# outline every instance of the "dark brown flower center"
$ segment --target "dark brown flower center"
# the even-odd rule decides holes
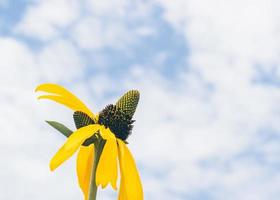
[[[133,127],[132,123],[136,120],[132,120],[130,116],[126,114],[118,107],[114,105],[111,104],[107,106],[99,113],[99,118],[98,123],[105,126],[107,128],[109,128],[116,137],[125,141],[131,133]]]

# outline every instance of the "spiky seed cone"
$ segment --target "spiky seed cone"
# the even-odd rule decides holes
[[[131,90],[126,93],[117,101],[116,106],[121,109],[124,113],[130,117],[131,120],[134,114],[139,101],[140,95],[139,91],[135,90]]]
[[[94,121],[86,114],[80,111],[75,111],[77,112],[74,112],[73,116],[76,127],[78,129],[82,127],[87,126],[91,124],[94,124]]]

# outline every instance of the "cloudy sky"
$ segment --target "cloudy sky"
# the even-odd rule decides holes
[[[142,179],[146,200],[268,200],[278,200],[280,195],[280,5],[278,0],[136,0],[19,0],[14,1],[0,0],[0,137],[0,200],[33,200],[66,199],[71,200],[84,199],[76,181],[75,168],[75,158],[70,159],[54,173],[49,171],[48,164],[52,156],[66,139],[46,124],[43,120],[57,120],[74,129],[71,111],[54,103],[46,101],[37,101],[33,90],[39,83],[50,82],[57,83],[66,87],[82,99],[94,112],[98,112],[106,105],[114,102],[128,89],[138,89],[141,93],[141,99],[135,116],[136,120],[134,131],[129,140],[129,146],[135,157]],[[117,193],[109,188],[99,191],[99,199],[108,200],[117,199]]]

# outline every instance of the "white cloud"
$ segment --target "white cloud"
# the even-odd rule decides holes
[[[60,30],[68,26],[78,18],[80,11],[79,1],[75,0],[53,0],[43,1],[38,1],[28,7],[26,12],[20,23],[16,26],[15,31],[34,38],[43,40],[47,40],[51,39],[60,35]]]
[[[86,2],[87,8],[94,14],[92,15],[103,16],[111,16],[122,17],[126,16],[127,9],[129,5],[129,1],[125,0],[113,0],[111,1],[107,0],[101,1],[103,0],[90,1],[92,0],[87,0]]]
[[[73,30],[72,38],[76,41],[79,47],[87,49],[100,49],[106,47],[122,48],[126,46],[134,39],[129,36],[131,36],[128,32],[128,27],[122,22],[115,20],[110,20],[107,23],[97,18],[86,18],[81,20]]]
[[[91,15],[98,17],[107,19],[112,18],[116,19],[117,20],[124,20],[123,23],[127,20],[139,20],[140,17],[144,20],[148,20],[152,11],[154,8],[155,3],[151,1],[137,1],[133,2],[126,0],[97,0],[93,1],[89,0],[86,0],[86,6],[87,10],[89,10]]]
[[[134,2],[132,3],[126,0],[119,0],[107,1],[109,0],[102,1],[98,0],[96,1],[86,1],[86,6],[88,14],[73,27],[71,34],[72,38],[81,48],[88,49],[100,49],[108,47],[119,49],[126,49],[137,42],[139,42],[139,38],[147,36],[154,35],[156,31],[155,28],[150,25],[145,23],[148,18],[152,15],[152,3],[140,3]],[[144,22],[142,25],[132,26],[136,22],[140,22]]]
[[[20,87],[24,88],[28,84],[33,81],[38,79],[38,75],[35,71],[35,76],[33,76],[33,69],[35,65],[33,53],[23,44],[12,38],[0,38],[0,53],[2,57],[0,64],[1,73],[0,74],[0,89],[7,91],[12,90],[14,85],[18,83],[14,80],[21,82]]]
[[[143,37],[155,34],[155,30],[152,26],[144,24],[136,27],[130,27],[129,24],[134,21],[143,21],[150,17],[152,4],[150,3],[138,3],[132,4],[126,0],[102,1],[90,1],[80,2],[76,0],[67,1],[65,0],[53,1],[55,0],[47,1],[36,1],[28,7],[23,17],[14,30],[18,34],[27,36],[41,40],[46,41],[68,35],[77,43],[79,47],[86,49],[98,49],[108,47],[119,48],[123,49],[135,42],[138,37]]]
[[[42,78],[52,82],[66,81],[70,81],[74,78],[79,77],[84,74],[85,64],[81,56],[76,48],[68,41],[61,40],[57,40],[47,45],[46,45],[38,55],[38,66],[40,69],[42,74]]]
[[[198,1],[179,1],[175,2],[161,1],[166,11],[165,18],[181,32],[185,34],[191,46],[191,50],[192,54],[201,53],[215,53],[232,60],[241,59],[247,61],[247,59],[253,60],[262,64],[271,64],[278,60],[277,55],[279,51],[279,38],[277,31],[279,28],[277,7],[278,9],[280,5],[277,1],[270,1],[258,0],[253,3],[249,0],[245,1],[239,1],[225,2],[217,0],[211,2],[202,0]],[[185,12],[178,12],[177,8],[185,9]],[[183,20],[185,26],[180,26]]]

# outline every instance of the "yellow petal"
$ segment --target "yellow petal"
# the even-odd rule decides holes
[[[65,143],[58,151],[52,159],[50,163],[50,169],[53,171],[55,169],[66,160],[70,158],[82,144],[87,138],[91,137],[94,133],[98,131],[100,127],[101,126],[97,124],[93,124],[85,127],[83,127],[74,132],[70,135]]]
[[[61,86],[54,84],[46,83],[48,84],[42,84],[38,86],[35,90],[35,92],[40,91],[51,93],[53,93],[55,97],[56,96],[61,96],[62,100],[60,102],[55,100],[52,98],[48,98],[64,105],[68,107],[69,104],[64,102],[70,102],[75,105],[76,105],[77,109],[74,110],[77,111],[81,111],[85,113],[91,117],[92,119],[96,119],[95,118],[94,114],[90,111],[84,103],[74,95],[66,89]],[[71,107],[69,108],[73,109],[73,107]]]
[[[120,188],[118,198],[118,200],[128,200],[126,194],[125,188],[124,177],[123,176],[121,177]]]
[[[42,95],[37,98],[39,99],[49,99],[61,104],[75,111],[77,111],[81,108],[78,105],[61,96],[53,95]]]
[[[79,184],[84,194],[84,199],[87,200],[88,198],[90,182],[92,169],[93,165],[94,153],[94,144],[92,144],[88,146],[81,146],[78,154],[77,159],[76,167]]]
[[[40,91],[48,92],[49,93],[53,93],[58,95],[67,96],[72,96],[73,94],[66,89],[61,86],[60,86],[56,84],[49,83],[45,83],[45,84],[38,85],[36,89],[35,88],[35,92]]]
[[[134,159],[126,145],[122,140],[118,139],[118,149],[120,165],[121,177],[121,187],[119,195],[119,200],[143,200],[143,191],[141,182],[140,177],[138,173]]]
[[[117,178],[118,174],[117,161],[117,146],[116,139],[117,138],[113,137],[107,139],[100,158],[97,168],[96,175],[96,184],[97,186],[101,185],[103,189],[105,187],[106,187],[108,183],[111,183],[111,185],[116,191],[117,187]],[[110,129],[106,129],[107,132]]]
[[[100,133],[101,137],[105,140],[112,139],[116,139],[115,135],[111,132],[109,128],[105,128],[103,125],[101,129],[100,127]]]

